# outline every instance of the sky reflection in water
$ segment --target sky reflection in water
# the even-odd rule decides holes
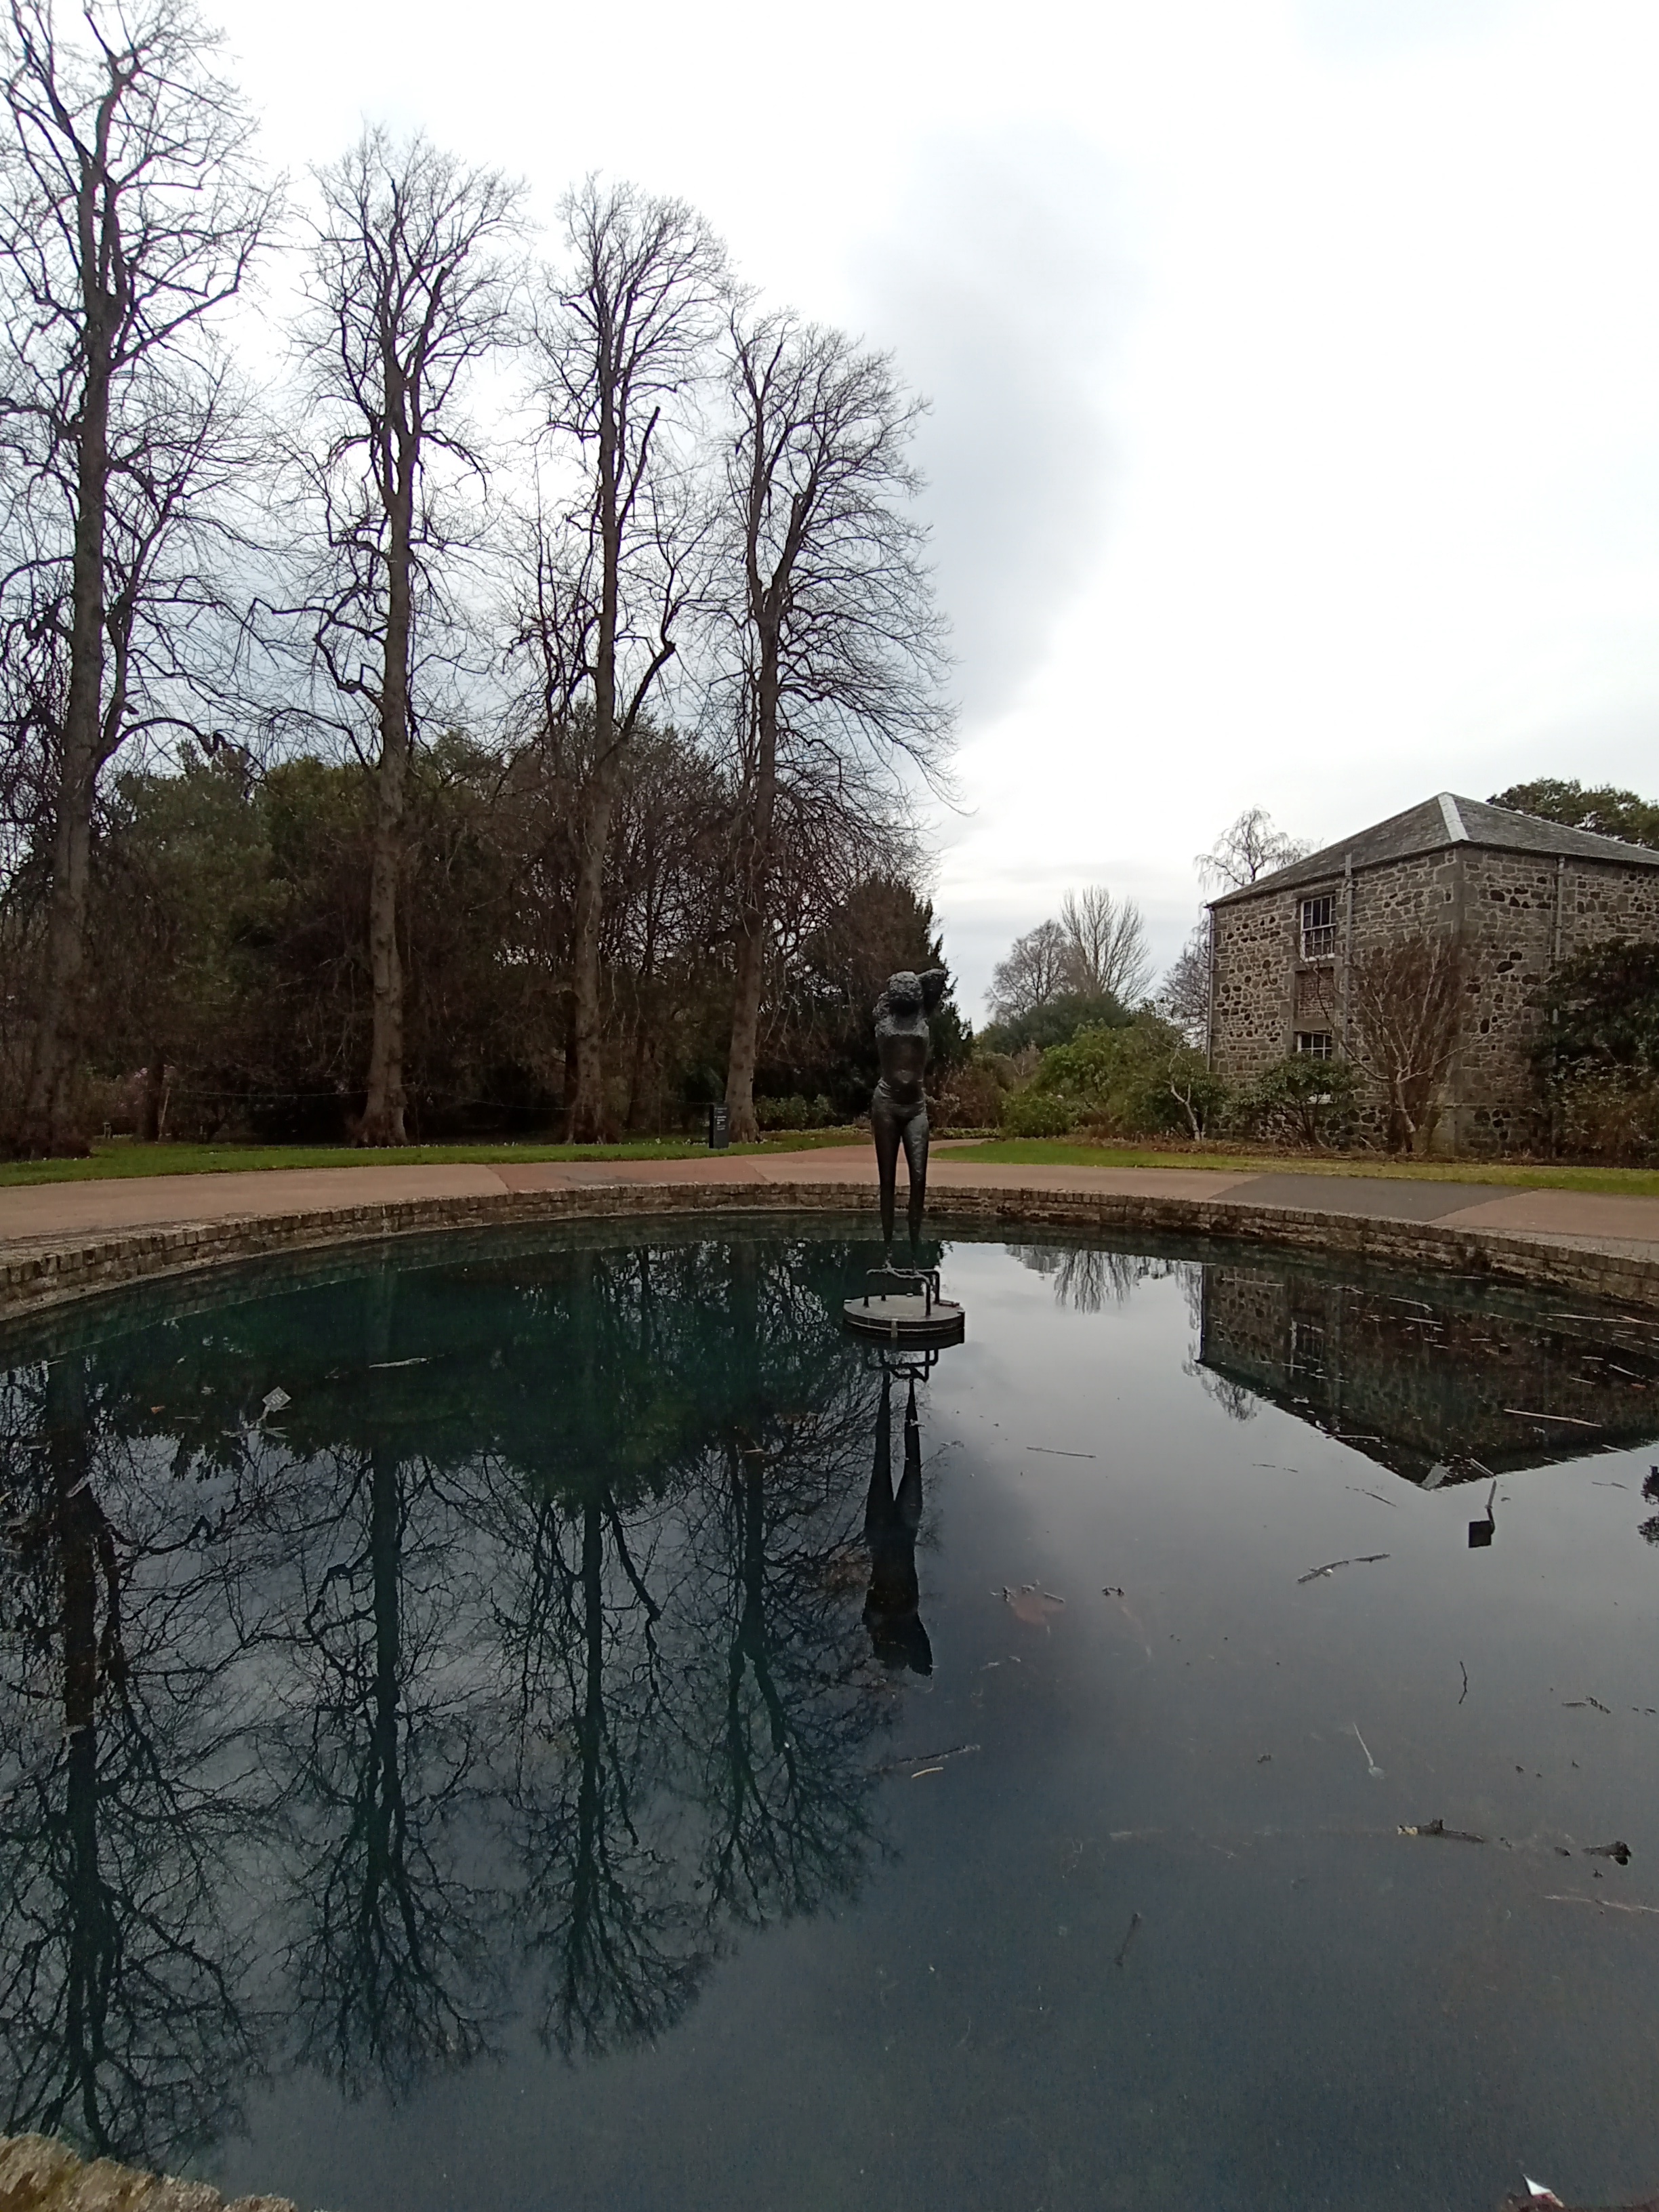
[[[1659,1863],[1656,1504],[1642,1494],[1659,1418],[1659,1333],[1474,1285],[1345,1278],[1270,1257],[952,1243],[945,1267],[970,1333],[924,1380],[884,1375],[834,1324],[868,1249],[822,1228],[618,1244],[477,1240],[92,1308],[6,1340],[0,1656],[0,2117],[125,2156],[351,2212],[536,2206],[1253,2206],[1496,2202],[1524,2169],[1589,2202],[1659,2186]]]

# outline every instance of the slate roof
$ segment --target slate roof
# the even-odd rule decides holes
[[[1487,848],[1617,864],[1641,868],[1659,868],[1659,851],[1449,793],[1443,793],[1210,902],[1213,906],[1234,903],[1267,893],[1323,881],[1341,873],[1349,860],[1356,871],[1465,843]]]

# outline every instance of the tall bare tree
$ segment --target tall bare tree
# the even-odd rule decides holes
[[[313,647],[337,694],[368,711],[377,792],[367,916],[374,1020],[359,1142],[377,1146],[404,1143],[404,976],[398,929],[409,764],[419,716],[415,692],[426,632],[442,629],[449,606],[439,562],[457,546],[456,484],[485,477],[485,462],[464,407],[468,374],[511,336],[514,283],[510,250],[519,228],[520,189],[496,172],[466,167],[417,135],[404,144],[371,129],[343,159],[317,174],[323,203],[310,242],[310,308],[302,339],[308,392],[325,441],[308,459],[326,541],[328,577],[314,606]]]
[[[1224,891],[1243,888],[1263,876],[1308,856],[1313,847],[1276,829],[1267,810],[1256,805],[1243,811],[1206,852],[1194,857],[1200,881]]]
[[[21,1150],[58,1150],[72,1142],[72,1081],[79,1049],[93,820],[103,771],[141,719],[165,712],[155,697],[170,672],[145,658],[146,607],[179,534],[198,530],[228,409],[209,320],[238,291],[274,214],[274,198],[253,170],[250,118],[236,91],[210,67],[215,41],[185,0],[143,0],[132,9],[88,0],[72,43],[60,40],[51,0],[10,0],[1,29],[9,138],[0,160],[0,265],[10,339],[0,384],[0,447],[9,480],[7,592],[24,589],[62,636],[62,697],[51,775],[49,892],[40,993],[22,1115],[12,1140]]]
[[[1211,971],[1210,922],[1206,914],[1194,925],[1179,954],[1166,972],[1153,1001],[1156,1010],[1182,1031],[1189,1045],[1200,1048],[1206,1042],[1210,1019]]]
[[[1015,939],[1008,955],[994,967],[990,1001],[994,1021],[1009,1023],[1044,1006],[1058,994],[1069,988],[1071,951],[1064,929],[1050,918]]]
[[[1143,995],[1152,969],[1141,910],[1133,899],[1115,900],[1105,885],[1090,885],[1079,893],[1067,890],[1062,900],[1060,920],[1067,941],[1073,988],[1096,996],[1111,996],[1127,1006]]]
[[[549,443],[576,479],[572,496],[538,548],[534,635],[551,720],[591,712],[592,754],[583,799],[572,957],[568,1135],[577,1143],[598,1139],[605,1123],[600,993],[605,865],[623,756],[648,712],[694,595],[689,562],[698,531],[686,465],[688,403],[708,372],[708,351],[728,285],[724,251],[704,222],[684,203],[590,180],[565,203],[569,265],[554,284],[538,336]]]
[[[778,313],[751,320],[739,313],[732,319],[726,383],[736,425],[728,451],[726,495],[739,591],[741,804],[736,869],[737,936],[734,1003],[726,1093],[733,1136],[757,1135],[753,1090],[763,979],[772,923],[780,776],[817,786],[825,804],[857,805],[906,760],[934,772],[951,721],[939,696],[941,626],[923,560],[924,531],[906,508],[920,486],[907,451],[921,406],[898,382],[889,356],[860,351],[844,334]]]

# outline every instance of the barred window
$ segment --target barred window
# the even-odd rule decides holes
[[[1304,1376],[1315,1379],[1324,1379],[1326,1373],[1326,1333],[1324,1326],[1293,1318],[1290,1324],[1291,1335],[1289,1370],[1292,1376]]]
[[[1330,1031],[1296,1032],[1295,1048],[1297,1054],[1327,1060],[1334,1058],[1334,1036]]]
[[[1310,960],[1330,957],[1334,954],[1336,936],[1334,895],[1326,895],[1301,901],[1302,957]]]

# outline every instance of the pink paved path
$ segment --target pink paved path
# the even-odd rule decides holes
[[[0,1250],[138,1229],[160,1228],[416,1199],[483,1197],[521,1191],[611,1186],[846,1184],[851,1192],[874,1186],[874,1155],[863,1146],[757,1156],[704,1155],[678,1161],[632,1160],[443,1165],[368,1165],[55,1183],[0,1190]],[[940,1147],[929,1169],[932,1186],[1204,1199],[1230,1196],[1258,1206],[1503,1231],[1589,1249],[1659,1260],[1659,1200],[1308,1173],[999,1165]]]

